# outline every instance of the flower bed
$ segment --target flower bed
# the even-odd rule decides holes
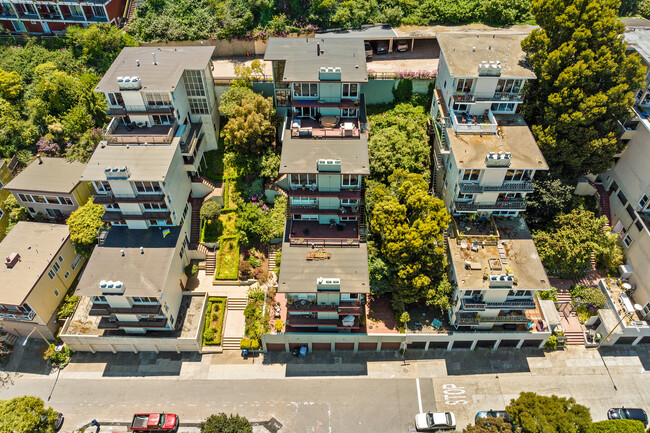
[[[224,318],[226,298],[211,297],[207,308],[203,336],[203,345],[220,345],[222,333]]]
[[[216,271],[215,276],[215,280],[236,280],[238,276],[239,256],[239,242],[237,236],[222,236],[220,239],[220,246]]]

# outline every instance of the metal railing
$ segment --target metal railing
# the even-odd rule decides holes
[[[130,126],[125,125],[120,118],[113,118],[104,131],[104,138],[110,144],[169,144],[173,140],[175,131],[178,125],[176,120],[170,125],[135,126],[133,129],[129,129]]]
[[[487,185],[481,185],[477,183],[459,183],[459,188],[461,193],[471,193],[494,192],[506,191],[509,192],[534,192],[534,185],[532,181],[516,182],[511,182],[507,181],[500,185],[493,186]]]
[[[453,95],[454,102],[461,103],[486,102],[523,102],[524,98],[524,93],[522,92],[515,93],[509,92],[483,92],[479,93],[457,93]]]
[[[172,105],[157,106],[143,105],[126,105],[117,107],[108,106],[107,116],[123,116],[129,113],[138,114],[168,114],[170,115],[174,113],[175,109]]]
[[[498,124],[491,110],[487,110],[488,114],[488,123],[459,123],[457,115],[450,107],[450,117],[453,129],[457,134],[468,133],[479,134],[483,133],[490,134],[496,134],[497,130]],[[472,118],[481,116],[471,116]]]
[[[462,202],[455,202],[456,209],[459,211],[495,210],[526,210],[526,201],[522,199],[504,199],[502,200],[498,200],[494,203],[479,203],[479,204],[472,202],[468,203]]]
[[[35,318],[35,313],[36,312],[32,311],[27,313],[21,313],[23,314],[17,313],[1,312],[0,315],[0,319],[5,320],[27,321],[31,321]]]
[[[164,201],[164,193],[160,192],[160,193],[137,194],[134,196],[125,196],[115,195],[111,193],[103,194],[96,194],[94,198],[94,203],[97,204],[129,203],[149,203],[160,202]]]
[[[300,246],[311,247],[312,245],[315,247],[328,247],[332,246],[347,247],[359,247],[360,243],[359,239],[347,238],[349,239],[315,239],[295,237],[290,237],[290,246]]]

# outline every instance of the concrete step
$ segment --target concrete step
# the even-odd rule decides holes
[[[222,348],[225,350],[239,350],[240,348],[240,342],[242,338],[243,337],[223,337],[222,340]]]
[[[230,310],[244,310],[248,304],[248,298],[228,298],[227,303],[227,309]]]

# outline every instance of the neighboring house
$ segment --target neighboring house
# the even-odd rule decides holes
[[[549,169],[523,117],[515,112],[524,99],[523,89],[526,81],[536,79],[519,44],[526,34],[499,34],[445,33],[438,36],[441,51],[431,114],[436,121],[434,129],[436,137],[434,150],[435,188],[452,214],[487,213],[503,216],[516,216],[526,208],[525,197],[533,191],[533,177],[537,171]]]
[[[280,273],[278,291],[286,296],[288,314],[285,322],[287,332],[333,332],[344,333],[365,332],[359,318],[364,315],[366,299],[370,291],[361,187],[365,176],[370,175],[364,95],[360,91],[361,84],[368,82],[363,41],[359,39],[270,38],[264,59],[273,62],[275,99],[279,112],[285,114],[281,135],[282,145],[280,172],[284,176],[277,184],[287,192],[289,200],[282,250],[282,269]]]
[[[211,59],[214,49],[207,47],[186,47],[168,48],[124,48],[95,90],[106,95],[112,119],[105,133],[105,140],[98,145],[80,179],[93,184],[95,192],[94,202],[103,205],[106,211],[102,219],[111,226],[107,233],[100,236],[99,244],[94,250],[76,292],[89,308],[82,307],[70,322],[85,323],[77,328],[70,326],[62,337],[83,350],[94,350],[91,342],[101,337],[152,333],[152,338],[168,337],[178,330],[185,315],[181,300],[187,281],[184,270],[192,258],[205,258],[205,254],[197,252],[200,219],[198,215],[203,198],[213,190],[198,173],[205,151],[217,148],[216,132],[218,117],[211,76]],[[145,339],[139,339],[135,349],[149,350]],[[114,347],[108,337],[100,347]],[[70,329],[81,329],[74,335]]]
[[[0,322],[3,329],[18,336],[26,337],[35,329],[48,339],[53,339],[57,328],[56,311],[83,265],[84,259],[74,252],[67,226],[45,223],[19,222],[0,244],[0,257],[4,257],[5,265],[0,268]]]
[[[526,209],[526,195],[533,192],[533,177],[537,171],[549,169],[523,117],[516,113],[518,105],[523,102],[525,82],[536,78],[526,59],[520,43],[527,34],[445,33],[438,36],[441,52],[431,113],[434,124],[434,183],[436,191],[454,217],[448,242],[451,274],[457,288],[450,313],[450,323],[457,328],[505,330],[530,325],[531,317],[538,317],[542,310],[534,300],[535,291],[551,288],[525,222],[519,214]],[[493,218],[514,217],[513,222]]]
[[[75,210],[86,203],[91,194],[92,189],[88,183],[80,180],[81,175],[87,165],[77,162],[71,162],[63,158],[43,157],[37,156],[27,167],[5,186],[13,194],[20,205],[26,208],[31,216],[40,214],[50,219],[61,219],[67,217]]]
[[[71,1],[61,0],[46,2],[27,0],[5,0],[0,3],[0,24],[8,31],[14,33],[27,33],[35,35],[57,34],[65,31],[68,26],[78,26],[87,27],[91,24],[102,23],[110,23],[116,25],[122,24],[126,0],[77,0]]]
[[[6,230],[9,224],[9,214],[2,206],[4,202],[11,194],[5,187],[13,178],[13,175],[8,165],[5,160],[0,160],[0,241],[4,238]]]

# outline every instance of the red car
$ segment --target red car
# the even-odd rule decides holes
[[[132,421],[131,430],[141,432],[172,432],[178,430],[179,422],[178,416],[174,414],[158,413],[152,413],[150,414],[135,414]]]

